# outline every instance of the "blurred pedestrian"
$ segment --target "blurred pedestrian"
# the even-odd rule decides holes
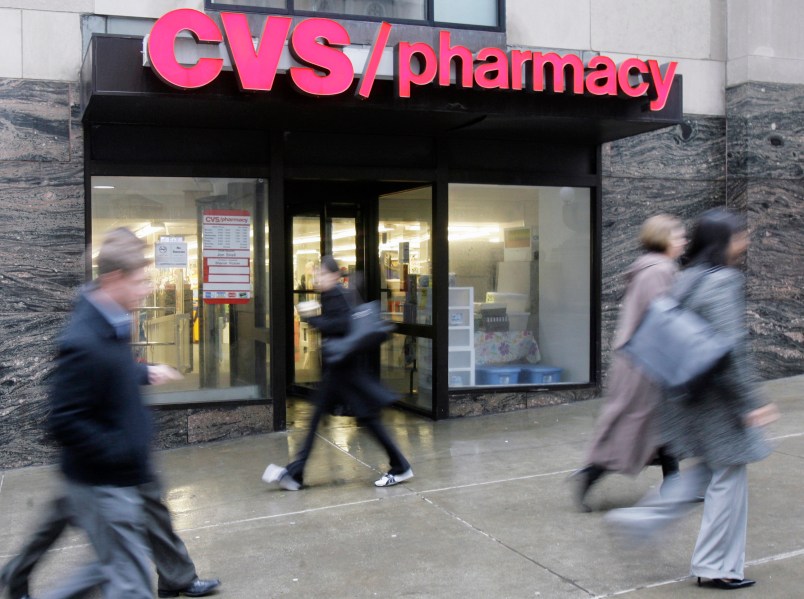
[[[175,597],[181,594],[192,597],[201,597],[212,593],[220,584],[219,579],[200,579],[197,575],[195,566],[183,542],[174,531],[169,510],[162,499],[162,490],[159,481],[155,480],[138,486],[144,502],[145,518],[148,539],[157,573],[158,597]],[[29,599],[29,580],[33,571],[44,555],[74,520],[67,495],[60,495],[50,501],[44,517],[21,551],[5,565],[0,573],[0,589],[7,586],[10,599]],[[94,588],[104,584],[103,570],[97,561],[71,574],[59,589],[47,595],[47,599],[84,597]]]
[[[160,384],[181,376],[169,366],[136,363],[131,351],[131,314],[152,290],[146,267],[149,263],[144,254],[145,244],[128,229],[118,228],[105,235],[97,258],[98,276],[94,284],[78,299],[70,320],[59,340],[51,397],[50,430],[61,447],[61,470],[66,479],[66,503],[55,507],[86,531],[98,561],[80,570],[70,582],[89,586],[100,584],[104,596],[116,599],[151,598],[152,594],[144,490],[154,480],[150,457],[152,426],[150,415],[140,396],[140,384]],[[187,589],[169,589],[173,593]]]
[[[611,510],[605,520],[635,539],[647,539],[688,512],[695,504],[698,496],[705,494],[703,518],[691,562],[691,575],[698,577],[698,584],[724,589],[736,589],[753,585],[756,581],[744,578],[744,569],[747,523],[747,464],[765,458],[771,451],[759,427],[774,420],[778,413],[774,404],[765,404],[759,395],[747,346],[743,276],[735,267],[748,247],[748,236],[742,219],[722,209],[706,211],[697,221],[684,261],[686,267],[671,291],[681,297],[688,293],[684,305],[706,319],[717,332],[734,340],[734,348],[724,366],[718,370],[693,394],[664,398],[659,409],[663,440],[677,458],[699,458],[695,466],[685,470],[660,493],[650,493],[634,507]]]
[[[681,222],[672,216],[662,214],[651,217],[643,223],[640,234],[640,241],[645,252],[626,270],[626,287],[618,320],[613,347],[614,352],[608,379],[608,390],[595,429],[585,467],[576,472],[572,477],[576,485],[576,498],[579,510],[591,511],[586,499],[590,489],[605,474],[614,472],[636,477],[646,465],[657,459],[660,464],[665,478],[678,475],[678,461],[660,444],[655,415],[661,392],[659,387],[642,373],[625,355],[616,351],[626,343],[637,328],[652,300],[668,291],[673,283],[678,269],[677,260],[683,252],[686,243],[685,230]]]
[[[385,450],[389,458],[390,470],[374,483],[377,487],[391,486],[405,481],[413,477],[411,466],[383,425],[381,419],[381,408],[393,400],[394,394],[382,385],[368,365],[366,355],[354,355],[336,364],[329,362],[324,354],[321,382],[314,396],[314,409],[304,443],[294,460],[285,467],[270,464],[263,475],[263,481],[270,483],[276,482],[285,490],[299,490],[303,485],[303,473],[315,439],[317,428],[324,414],[333,412],[342,405],[357,418],[359,424],[366,427]],[[321,264],[315,280],[317,289],[321,294],[321,315],[305,317],[311,325],[321,331],[324,346],[328,339],[345,336],[350,330],[352,318],[352,309],[358,300],[354,289],[347,289],[340,283],[341,271],[335,259],[330,254],[322,257]]]

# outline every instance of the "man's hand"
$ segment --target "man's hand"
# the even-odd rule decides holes
[[[748,413],[745,417],[745,424],[750,427],[761,426],[765,426],[774,422],[779,418],[779,411],[775,403],[770,403]]]
[[[175,369],[165,364],[159,364],[157,365],[148,365],[148,379],[150,385],[161,385],[172,381],[184,379],[181,373]]]

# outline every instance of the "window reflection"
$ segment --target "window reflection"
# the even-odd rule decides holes
[[[561,382],[589,382],[589,355],[591,332],[591,207],[589,189],[451,184],[449,203],[450,288],[449,293],[449,385],[453,387],[480,386],[543,385]]]
[[[403,334],[412,330],[406,325],[432,325],[433,314],[431,234],[432,218],[432,188],[428,186],[385,195],[379,198],[379,220],[378,227],[381,298],[385,317],[400,324],[399,331],[381,349],[381,375],[384,382],[400,394],[404,403],[430,411],[433,405],[432,339],[420,336],[421,329],[413,330],[418,334]]]
[[[250,7],[255,9],[300,12],[309,12],[335,16],[366,17],[373,19],[426,21],[428,17],[428,2],[424,0],[207,0],[207,6],[213,9],[217,7],[223,9],[232,5],[246,9]],[[499,26],[499,0],[463,0],[459,2],[452,0],[431,0],[432,8],[435,22],[485,26]]]
[[[382,19],[410,19],[421,20],[426,17],[425,0],[294,0],[294,10],[348,15],[363,16]]]
[[[258,387],[258,369],[265,369],[267,365],[255,363],[255,326],[266,327],[268,311],[255,312],[257,293],[263,305],[262,289],[255,287],[255,264],[265,264],[266,248],[256,248],[254,242],[254,217],[257,198],[268,189],[264,182],[252,179],[141,177],[93,177],[91,204],[93,276],[96,272],[95,258],[103,236],[109,229],[126,226],[147,243],[147,256],[154,262],[148,268],[155,290],[133,315],[132,344],[138,361],[169,364],[184,374],[184,379],[146,390],[154,403],[177,403],[266,398],[267,389]],[[224,228],[205,227],[204,217],[210,215],[237,215],[238,224]],[[208,251],[213,244],[221,256],[213,257]]]

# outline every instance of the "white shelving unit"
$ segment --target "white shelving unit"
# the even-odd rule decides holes
[[[474,316],[473,312],[474,298],[474,287],[449,287],[449,306],[448,311],[449,339],[448,382],[449,387],[474,386],[475,380]]]

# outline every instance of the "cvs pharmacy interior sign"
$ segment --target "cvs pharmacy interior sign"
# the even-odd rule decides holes
[[[494,47],[483,48],[475,53],[460,45],[452,45],[450,31],[441,31],[437,48],[425,42],[399,42],[391,49],[388,45],[392,24],[381,22],[374,44],[368,48],[352,46],[348,32],[340,23],[329,19],[313,18],[303,20],[291,29],[292,18],[280,16],[267,17],[259,40],[252,39],[247,17],[242,13],[220,13],[223,30],[207,14],[191,9],[177,9],[166,14],[156,22],[144,43],[145,62],[169,85],[182,89],[200,88],[214,81],[225,68],[232,68],[243,91],[270,92],[278,73],[287,73],[294,86],[303,93],[319,96],[334,96],[348,92],[358,79],[354,94],[364,98],[370,97],[375,79],[392,78],[398,97],[410,97],[415,88],[430,85],[519,91],[564,93],[578,95],[648,97],[650,109],[656,111],[664,108],[672,86],[677,63],[672,62],[660,67],[657,61],[629,58],[617,64],[607,56],[593,56],[586,63],[577,55],[514,49],[507,51]]]

